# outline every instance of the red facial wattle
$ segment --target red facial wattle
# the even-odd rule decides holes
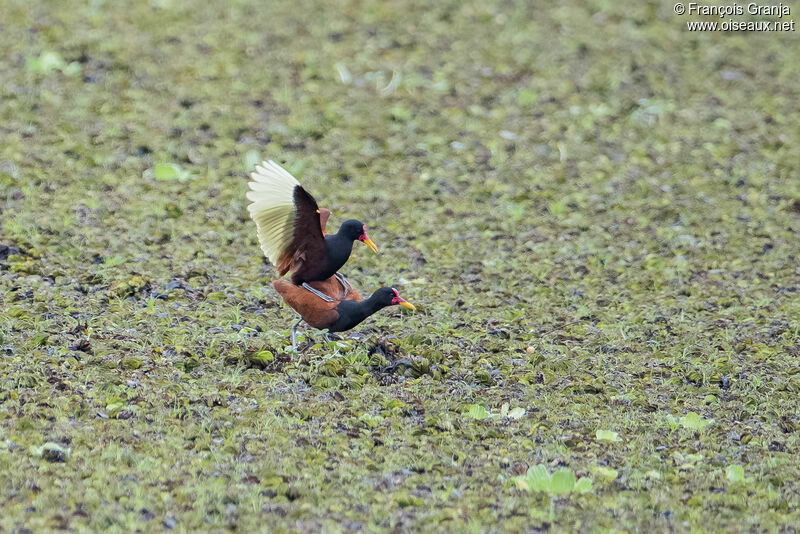
[[[378,253],[378,247],[371,241],[367,235],[365,225],[362,225],[362,234],[358,238],[358,240],[363,242],[374,252]]]
[[[392,288],[395,295],[390,303],[393,305],[399,305],[408,308],[412,310],[416,310],[415,306],[414,306],[401,297],[396,289]]]
[[[393,291],[395,295],[391,301],[392,305],[394,305],[398,304],[403,301],[405,300],[399,296],[399,292],[396,289],[392,288],[392,292]]]

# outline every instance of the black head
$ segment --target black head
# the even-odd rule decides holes
[[[345,221],[340,227],[338,234],[347,238],[348,239],[353,241],[358,240],[364,242],[373,252],[377,252],[378,250],[377,246],[367,237],[366,228],[362,222],[354,219]]]
[[[416,309],[413,305],[407,302],[406,300],[399,296],[399,292],[395,289],[391,287],[382,287],[374,292],[371,298],[376,300],[383,307],[394,305],[399,305],[413,310]]]
[[[352,240],[357,240],[361,235],[365,233],[365,225],[360,221],[354,219],[350,219],[342,223],[339,229],[339,234],[340,234]]]

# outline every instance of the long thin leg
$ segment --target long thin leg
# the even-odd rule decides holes
[[[303,320],[301,316],[294,324],[293,324],[291,332],[291,337],[293,349],[297,350],[296,331],[296,330],[299,325]]]

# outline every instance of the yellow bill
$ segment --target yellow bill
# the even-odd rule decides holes
[[[365,236],[362,240],[373,252],[377,253],[379,249],[371,239]]]

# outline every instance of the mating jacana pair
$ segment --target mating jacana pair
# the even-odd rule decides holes
[[[412,310],[416,308],[401,297],[396,289],[389,287],[378,288],[368,299],[362,299],[360,295],[338,271],[348,261],[355,240],[364,242],[374,253],[379,249],[367,236],[365,224],[353,219],[343,222],[336,234],[326,234],[325,227],[331,211],[319,207],[314,199],[289,172],[271,160],[258,165],[252,174],[247,197],[252,203],[247,208],[256,225],[261,249],[282,277],[289,272],[291,278],[275,280],[272,285],[282,297],[301,317],[292,327],[292,344],[296,349],[296,328],[302,320],[316,329],[339,332],[351,329],[382,308],[399,304]]]

